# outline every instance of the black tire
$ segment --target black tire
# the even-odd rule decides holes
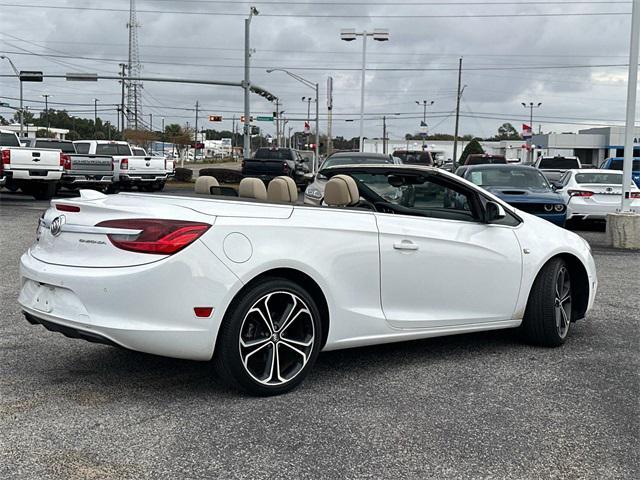
[[[12,183],[9,183],[5,185],[5,188],[11,192],[15,192],[18,191],[19,187],[19,186]]]
[[[288,279],[274,277],[264,279],[239,295],[230,307],[220,327],[214,357],[215,368],[221,379],[229,386],[257,396],[269,396],[285,393],[300,385],[316,361],[321,346],[322,330],[319,311],[313,298],[306,290]],[[260,312],[266,312],[265,305],[269,307],[274,329]],[[286,318],[291,319],[287,325]]]
[[[165,182],[160,182],[153,185],[153,191],[162,191],[165,187]]]
[[[118,185],[113,184],[109,184],[104,188],[104,192],[107,194],[114,194],[118,193],[119,189]]]
[[[36,200],[48,200],[52,198],[56,194],[58,187],[56,183],[46,183],[37,186],[30,192]]]
[[[572,308],[573,298],[573,291],[571,281],[571,272],[568,265],[564,260],[557,258],[549,261],[542,269],[537,276],[530,293],[523,321],[520,329],[525,342],[547,347],[558,347],[565,343],[570,331],[571,325],[575,320],[575,315]]]

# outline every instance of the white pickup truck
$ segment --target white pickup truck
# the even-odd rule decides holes
[[[0,149],[1,153],[0,174],[0,186],[4,186],[10,190],[14,191],[20,188],[24,193],[32,195],[37,199],[51,199],[55,193],[63,172],[66,155],[59,150],[53,149],[33,148],[21,147],[18,136],[14,132],[0,130]]]
[[[78,154],[99,155],[110,155],[113,160],[113,183],[110,190],[130,188],[135,185],[139,190],[152,191],[158,191],[164,188],[168,175],[167,167],[164,158],[145,155],[135,155],[128,143],[123,141],[95,140],[84,140],[74,142],[75,147]]]

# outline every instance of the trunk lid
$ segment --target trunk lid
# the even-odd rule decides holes
[[[71,154],[69,156],[71,160],[71,171],[86,172],[92,174],[97,174],[110,175],[113,170],[113,157],[105,155]]]
[[[167,255],[134,252],[118,248],[111,243],[105,231],[94,228],[98,223],[108,220],[135,219],[162,219],[201,222],[213,225],[217,216],[238,216],[262,218],[289,218],[294,206],[261,204],[237,201],[221,201],[184,197],[160,196],[140,194],[122,194],[107,196],[91,190],[81,190],[81,198],[54,200],[41,219],[37,231],[36,240],[30,250],[32,256],[44,262],[57,265],[84,267],[122,267],[148,264],[164,259]],[[64,224],[59,232],[60,223]]]
[[[164,158],[160,157],[144,156],[129,156],[128,159],[128,172],[135,174],[156,173],[165,171],[165,165]]]
[[[49,170],[56,169],[61,169],[60,160],[61,151],[48,149],[38,149],[22,147],[10,147],[10,169],[21,169],[36,170],[45,169]]]

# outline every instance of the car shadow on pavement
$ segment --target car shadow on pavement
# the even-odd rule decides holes
[[[58,384],[70,382],[78,386],[84,382],[92,389],[96,388],[96,378],[105,389],[116,388],[125,396],[143,392],[149,395],[158,395],[187,396],[199,393],[207,396],[236,397],[237,393],[227,388],[218,378],[211,362],[201,362],[168,358],[108,346],[90,345],[91,351],[85,349],[81,352],[83,368],[77,369],[78,358],[68,353],[64,362],[69,368],[57,369],[57,374],[49,382]],[[358,376],[365,378],[393,373],[408,367],[428,367],[430,363],[439,363],[446,361],[474,362],[478,357],[530,348],[522,343],[514,330],[499,330],[488,332],[475,333],[355,348],[321,353],[308,381],[312,382],[316,388],[328,388],[336,383],[336,379]]]

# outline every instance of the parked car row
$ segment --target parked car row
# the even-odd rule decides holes
[[[50,199],[60,187],[71,190],[82,188],[93,188],[112,193],[120,189],[135,187],[147,191],[158,191],[163,189],[168,177],[173,174],[173,163],[162,157],[148,155],[142,148],[134,147],[123,141],[95,140],[74,141],[42,138],[30,139],[25,147],[21,147],[19,139],[14,132],[0,131],[0,149],[2,153],[2,162],[0,166],[0,185],[12,191],[21,190],[25,193],[33,195],[37,199]]]

